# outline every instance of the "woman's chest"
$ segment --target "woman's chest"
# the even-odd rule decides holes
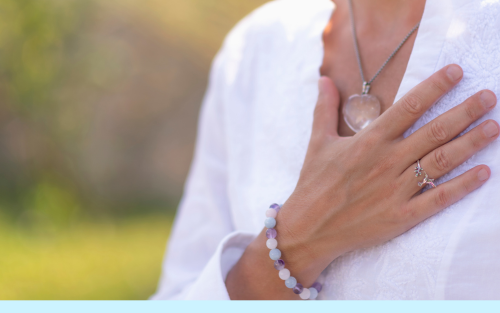
[[[500,185],[500,142],[494,143],[436,182],[440,184],[479,164],[488,164],[492,170],[491,180],[479,190],[404,234],[380,246],[352,252],[334,261],[325,271],[323,299],[413,299],[494,298],[500,294],[500,263],[496,262],[500,256],[498,241],[500,237],[500,195],[497,190]],[[322,60],[321,41],[319,37],[304,46],[309,48],[286,55],[267,57],[254,64],[256,68],[241,90],[231,95],[226,117],[228,169],[228,193],[236,229],[258,233],[262,228],[264,212],[271,202],[284,203],[293,191],[298,180],[309,141],[313,110],[317,95],[317,81]],[[408,131],[408,135],[484,87],[500,95],[500,37],[495,30],[497,26],[498,6],[480,5],[476,2],[456,10],[445,25],[437,17],[446,11],[435,9],[417,42],[398,96],[445,64],[456,63],[464,68],[464,78],[457,88],[444,97]],[[500,122],[500,111],[496,109],[471,127],[490,117]]]
[[[349,16],[346,12],[342,15],[337,8],[323,34],[324,52],[323,62],[320,71],[321,75],[330,77],[338,89],[340,99],[339,118],[339,135],[344,136],[351,136],[355,134],[343,119],[344,110],[351,96],[362,94],[364,82],[369,84],[369,94],[374,96],[377,100],[380,113],[385,112],[393,103],[403,77],[410,57],[416,34],[413,28],[419,20],[407,22],[397,28],[391,23],[385,26],[372,27],[375,29],[352,29]],[[356,109],[350,119],[356,119],[356,117],[363,114]],[[420,1],[415,2],[418,8]]]

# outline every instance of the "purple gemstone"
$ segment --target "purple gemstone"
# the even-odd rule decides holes
[[[274,266],[276,270],[281,270],[285,268],[285,262],[281,259],[279,259],[274,262]]]
[[[304,289],[302,284],[298,283],[297,283],[295,287],[294,286],[293,291],[295,294],[299,294],[302,293],[303,289]]]
[[[321,292],[322,288],[322,285],[318,282],[314,282],[316,283],[313,283],[311,287],[316,289],[319,292],[317,293]]]
[[[271,228],[266,231],[266,236],[268,239],[272,239],[276,238],[277,234],[277,231],[273,228]]]
[[[281,208],[280,205],[279,205],[275,203],[276,204],[273,204],[269,207],[272,209],[276,210],[278,213]]]

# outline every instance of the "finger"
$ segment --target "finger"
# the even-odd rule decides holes
[[[339,106],[339,94],[336,87],[330,78],[323,76],[318,81],[319,93],[318,100],[314,112],[314,118],[312,132],[313,137],[319,137],[323,138],[326,136],[338,137],[338,126],[339,112],[338,114]]]
[[[395,139],[399,137],[412,125],[441,97],[457,84],[461,79],[463,75],[462,69],[456,63],[445,67],[435,73],[412,89],[404,96],[372,123],[371,127],[384,129],[384,135],[389,139]]]
[[[485,165],[480,165],[449,181],[427,191],[413,198],[409,203],[409,209],[412,213],[411,215],[415,217],[414,223],[418,223],[427,218],[437,213],[443,209],[460,200],[468,194],[480,187],[487,181],[491,174],[490,169]]]
[[[420,162],[421,166],[430,178],[436,179],[449,172],[464,162],[476,153],[498,138],[500,129],[498,123],[492,120],[487,120],[461,137],[446,144],[436,149],[424,157]],[[415,176],[414,167],[410,167],[402,175],[404,180],[411,184],[410,189],[414,194],[422,188],[418,186],[417,181],[422,181],[422,175],[410,181],[410,176]]]
[[[475,94],[459,105],[446,112],[433,120],[399,143],[402,147],[402,151],[407,151],[406,155],[407,161],[412,162],[422,157],[438,147],[448,142],[459,134],[471,124],[493,109],[497,102],[495,94],[488,90],[484,90]]]

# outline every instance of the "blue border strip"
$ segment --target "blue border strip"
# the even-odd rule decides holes
[[[152,313],[191,312],[203,313],[208,312],[254,313],[267,312],[300,312],[305,313],[312,312],[344,312],[349,313],[353,312],[386,313],[394,312],[401,313],[422,313],[437,312],[441,313],[478,312],[484,313],[493,312],[500,312],[500,301],[294,301],[189,301],[0,301],[0,312],[5,313],[15,312],[54,313],[61,312],[82,313],[117,312],[124,313],[131,312],[135,313],[142,312]]]

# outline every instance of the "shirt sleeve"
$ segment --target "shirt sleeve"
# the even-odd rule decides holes
[[[232,219],[227,193],[227,154],[224,121],[227,117],[224,109],[227,90],[235,87],[231,85],[238,62],[243,41],[242,34],[248,24],[248,16],[229,34],[213,63],[208,86],[200,114],[195,155],[170,237],[157,292],[150,298],[154,300],[177,299],[181,300],[196,299],[230,300],[224,282],[228,272],[238,260],[249,243],[255,238],[255,234],[236,231]]]

